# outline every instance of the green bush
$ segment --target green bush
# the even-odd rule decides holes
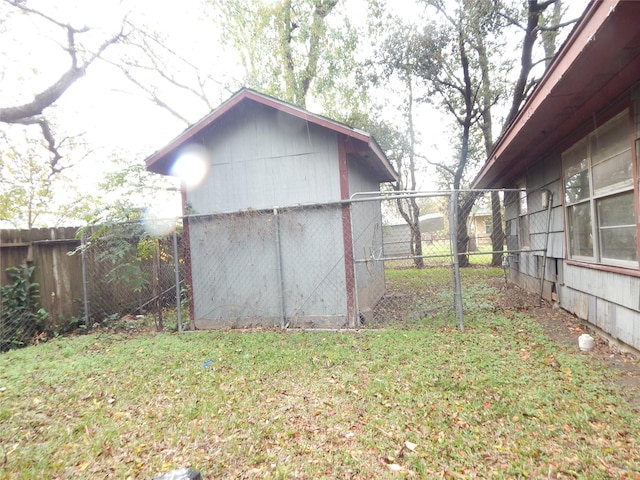
[[[12,279],[12,283],[0,287],[0,351],[5,351],[27,345],[35,335],[44,330],[45,325],[49,315],[43,308],[38,308],[39,284],[31,281],[36,266],[28,266],[23,264],[18,267],[9,267],[6,271]]]

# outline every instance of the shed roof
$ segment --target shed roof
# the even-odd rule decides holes
[[[243,88],[199,121],[189,127],[166,145],[146,159],[146,168],[151,171],[168,175],[172,165],[183,146],[195,140],[201,133],[210,128],[215,128],[216,123],[229,112],[246,102],[255,102],[304,120],[308,122],[334,131],[348,138],[348,152],[363,159],[372,170],[380,182],[390,182],[397,181],[397,174],[373,136],[366,132],[313,113],[299,107],[247,88]]]
[[[473,184],[473,188],[506,187],[523,174],[528,167],[543,159],[548,152],[561,146],[572,133],[601,122],[596,116],[605,110],[640,79],[640,1],[608,0],[592,0],[578,23],[559,51],[530,97],[496,144],[488,159]]]

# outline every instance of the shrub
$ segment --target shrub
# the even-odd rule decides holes
[[[39,284],[31,281],[36,266],[28,266],[23,264],[18,267],[9,267],[6,271],[13,281],[9,284],[0,287],[0,351],[5,351],[27,345],[35,335],[44,330],[45,325],[49,315],[43,308],[38,308]]]

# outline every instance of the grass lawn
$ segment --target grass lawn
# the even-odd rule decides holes
[[[606,371],[577,349],[552,343],[534,320],[521,313],[496,311],[487,300],[498,293],[487,286],[485,277],[502,273],[498,270],[471,272],[467,281],[465,331],[458,331],[449,312],[380,330],[365,330],[355,333],[251,331],[142,335],[104,332],[53,341],[0,355],[0,479],[84,478],[147,479],[172,469],[189,466],[201,471],[203,479],[245,478],[640,478],[640,413]],[[430,274],[408,270],[389,276],[389,282],[397,289],[421,287]]]

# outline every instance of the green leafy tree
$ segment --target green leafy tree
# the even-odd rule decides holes
[[[0,218],[6,226],[28,229],[39,226],[44,226],[66,222],[79,222],[88,204],[94,202],[89,197],[78,192],[72,178],[67,175],[67,165],[63,159],[52,166],[50,153],[41,147],[42,140],[32,136],[23,131],[24,137],[14,133],[11,140],[5,136],[0,136]]]
[[[163,330],[163,316],[158,273],[161,255],[164,255],[157,231],[148,227],[144,209],[132,207],[126,202],[111,202],[100,214],[96,213],[86,226],[78,230],[78,235],[84,237],[83,246],[76,251],[83,251],[93,259],[96,268],[104,269],[103,279],[106,283],[113,284],[132,292],[140,292],[144,289],[151,287],[153,297],[152,302],[156,304],[155,318],[158,331]],[[176,228],[175,220],[162,219],[165,228]],[[110,313],[121,315],[128,312],[120,311]],[[123,308],[132,308],[124,304]]]
[[[515,2],[484,0],[422,0],[428,20],[403,42],[394,44],[394,40],[406,25],[392,28],[387,36],[386,65],[397,72],[409,71],[426,86],[426,93],[422,99],[439,107],[452,121],[455,134],[456,155],[451,162],[432,162],[441,173],[443,180],[452,188],[458,190],[468,186],[479,165],[493,147],[494,106],[512,105],[505,121],[510,121],[523,103],[531,87],[536,81],[532,76],[535,63],[532,59],[534,47],[540,39],[541,23],[547,9],[561,0]],[[506,74],[514,62],[505,54],[508,36],[514,32],[510,29],[521,17],[526,19],[520,59],[521,67],[514,83],[510,83]],[[466,252],[468,247],[467,220],[477,195],[471,193],[459,196],[458,235],[458,252]],[[502,250],[501,220],[494,231],[494,250]],[[551,32],[569,24],[550,25],[547,21],[545,30]],[[468,256],[462,253],[458,259],[461,266],[469,265]],[[551,40],[547,35],[546,52],[551,53]],[[554,9],[553,21],[559,19]]]
[[[339,0],[280,0],[273,2],[257,2],[250,0],[210,0],[222,12],[223,24],[223,40],[238,51],[246,74],[245,81],[247,85],[299,106],[306,107],[310,95],[334,108],[337,104],[335,92],[350,92],[349,82],[354,80],[350,75],[354,66],[353,54],[357,45],[357,34],[346,16],[340,14]]]

